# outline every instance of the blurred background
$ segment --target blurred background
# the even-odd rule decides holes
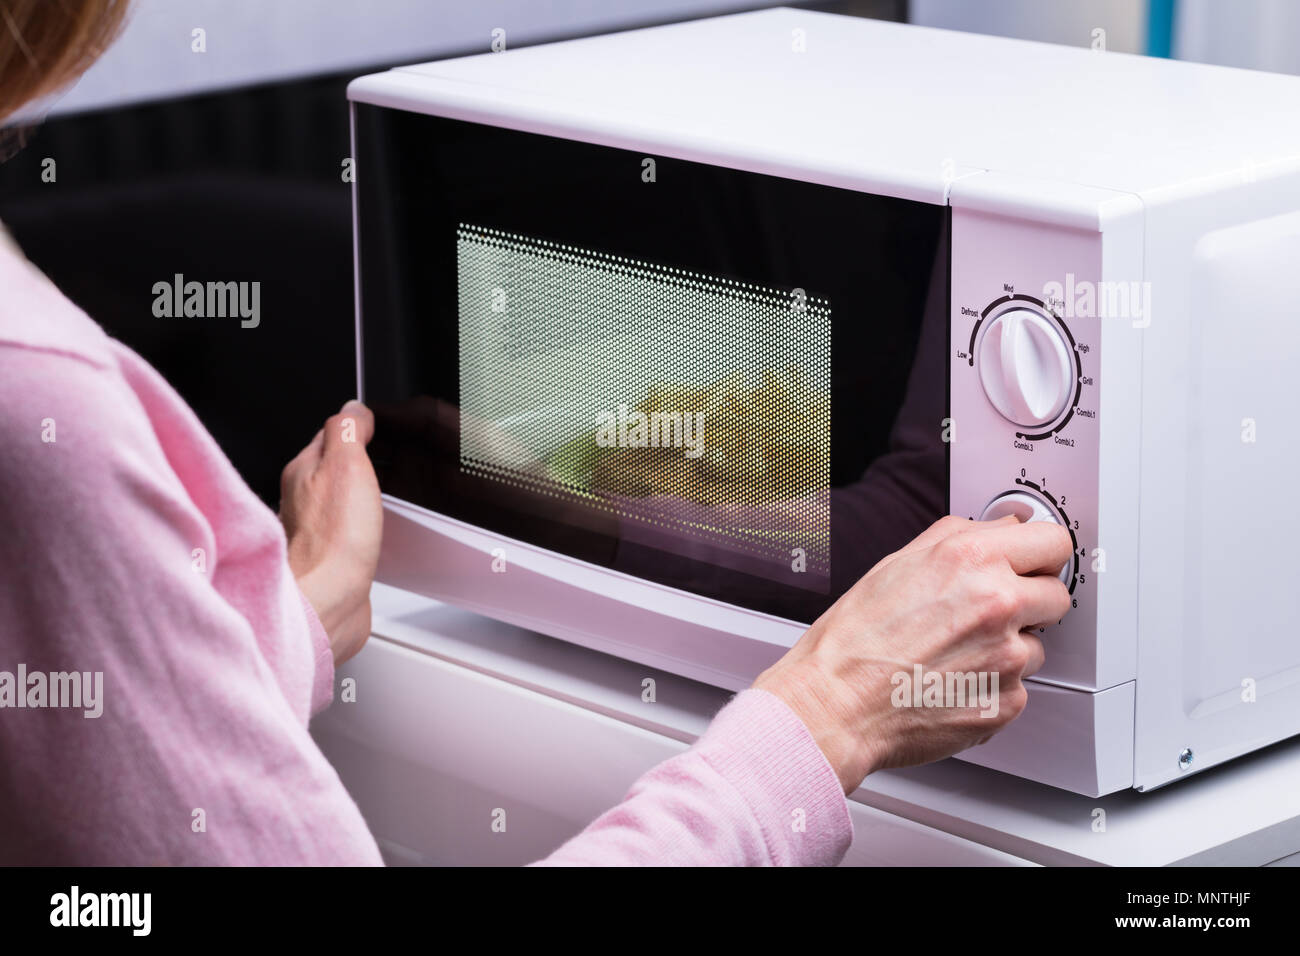
[[[770,6],[784,5],[1074,45],[1097,46],[1099,33],[1108,51],[1181,58],[1245,68],[1300,73],[1300,4],[1290,0],[857,0],[786,4],[706,0],[289,0],[135,0],[129,25],[118,43],[54,108],[26,149],[0,167],[0,218],[36,265],[95,320],[157,367],[189,402],[257,493],[275,507],[280,469],[355,389],[350,188],[340,174],[350,152],[345,87],[352,77],[406,63],[489,51],[495,28],[504,28],[509,47]],[[243,330],[237,320],[179,320],[154,317],[152,286],[179,273],[195,280],[260,281],[262,324]],[[55,182],[42,178],[46,157],[57,160]],[[195,30],[202,30],[204,52],[195,52]]]

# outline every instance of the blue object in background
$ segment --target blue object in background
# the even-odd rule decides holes
[[[1172,56],[1172,49],[1176,4],[1177,0],[1149,0],[1147,30],[1147,55],[1168,58]]]

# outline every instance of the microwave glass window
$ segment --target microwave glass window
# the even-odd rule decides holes
[[[781,290],[463,223],[457,231],[460,464],[463,472],[490,482],[529,489],[560,506],[601,510],[617,522],[619,539],[649,543],[668,553],[700,558],[825,593],[829,590],[831,397],[830,382],[831,314],[827,302]],[[790,574],[791,561],[803,563],[802,573]]]
[[[377,414],[372,454],[385,493],[501,535],[696,594],[799,621],[811,621],[883,556],[899,548],[947,510],[947,209],[708,165],[654,157],[652,177],[640,153],[360,104],[355,106],[363,396]]]

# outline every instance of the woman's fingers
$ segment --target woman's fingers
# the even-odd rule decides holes
[[[1054,575],[1038,575],[1034,576],[1021,576],[1013,580],[1017,599],[1016,612],[1011,623],[1020,630],[1055,623],[1063,618],[1070,606],[1070,594],[1065,585]]]
[[[1007,524],[1009,520],[1013,522],[1017,521],[1014,515],[1007,515],[992,521],[983,522],[965,519],[949,514],[935,522],[923,532],[896,553],[904,554],[934,546],[940,541],[952,535],[996,527]]]
[[[1062,526],[1053,522],[1041,521],[1021,525],[1013,516],[1009,516],[1014,523],[994,522],[984,525],[978,533],[985,536],[984,544],[988,553],[1004,555],[1014,572],[1019,575],[1057,574],[1072,555],[1073,542],[1068,531]]]
[[[1025,642],[1029,650],[1029,656],[1024,668],[1021,673],[1020,677],[1027,677],[1037,672],[1045,664],[1045,651],[1041,640],[1035,635],[1022,631],[1020,636]]]
[[[301,479],[314,473],[322,458],[323,450],[324,434],[323,430],[319,430],[313,438],[294,458],[289,461],[282,471],[281,478],[281,500],[285,498],[293,484]]]
[[[354,399],[344,404],[340,411],[328,420],[324,429],[324,454],[334,454],[338,452],[354,453],[359,449],[364,451],[374,434],[374,417],[371,411],[362,403]]]
[[[868,572],[868,576],[883,568],[898,557],[931,547],[953,535],[984,529],[1018,523],[1018,519],[1013,515],[1006,515],[993,521],[981,522],[950,515],[941,518],[902,548],[882,559]]]

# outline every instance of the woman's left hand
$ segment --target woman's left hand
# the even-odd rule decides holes
[[[369,638],[371,624],[370,590],[379,558],[383,515],[378,483],[366,449],[374,431],[374,416],[364,404],[352,399],[330,418],[307,446],[284,468],[281,479],[280,517],[288,537],[288,561],[301,590],[316,611],[330,639],[336,665],[355,655]]]

